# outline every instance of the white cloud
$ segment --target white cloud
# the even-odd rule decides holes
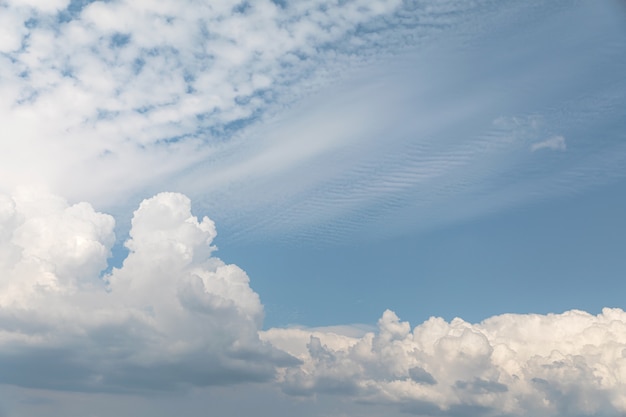
[[[0,186],[5,192],[20,184],[33,183],[44,184],[70,198],[97,201],[106,189],[109,202],[204,159],[228,139],[237,123],[245,124],[271,107],[293,101],[295,90],[281,91],[314,72],[324,45],[340,41],[358,25],[394,11],[400,4],[400,0],[352,1],[339,3],[324,0],[282,7],[269,0],[256,1],[239,6],[229,1],[208,2],[148,1],[94,1],[78,6],[65,0],[51,2],[33,1],[2,4],[3,33],[0,50],[6,53],[0,62],[0,110],[3,118],[2,135],[12,140],[0,157]],[[89,176],[89,182],[77,178]]]
[[[299,396],[328,395],[411,413],[448,416],[463,415],[557,416],[575,413],[592,416],[626,413],[626,313],[619,309],[606,309],[596,316],[580,311],[543,315],[499,315],[474,325],[457,318],[449,322],[434,317],[413,328],[389,310],[384,313],[376,330],[361,326],[336,326],[321,328],[274,328],[262,332],[263,307],[245,272],[235,265],[227,265],[214,255],[215,224],[206,217],[199,219],[191,214],[189,198],[177,193],[162,193],[143,201],[134,213],[127,247],[130,251],[122,266],[100,277],[114,240],[114,219],[84,203],[69,205],[64,199],[34,189],[22,189],[10,196],[0,196],[0,360],[0,384],[59,390],[106,392],[141,392],[252,381],[277,382],[287,394]]]
[[[573,22],[559,10],[549,18],[529,13],[526,2],[523,10],[491,6],[479,10],[494,13],[486,22],[471,9],[465,16],[473,25],[456,23],[443,32],[427,32],[429,46],[418,44],[413,52],[355,73],[348,80],[320,90],[317,95],[244,132],[240,142],[173,180],[176,188],[194,197],[229,233],[230,238],[265,240],[269,236],[297,240],[348,242],[402,233],[409,229],[426,229],[523,204],[531,200],[549,198],[600,183],[613,174],[623,176],[624,171],[616,169],[626,156],[621,141],[608,139],[607,153],[589,138],[604,126],[619,126],[619,106],[607,104],[606,100],[624,100],[606,96],[599,90],[588,89],[600,104],[585,106],[578,98],[580,83],[566,79],[545,59],[558,45],[574,49],[569,40],[578,39],[579,33],[554,34],[552,48],[536,32],[513,26],[500,25],[496,22],[522,18],[533,21],[545,31],[554,31],[552,23]],[[580,158],[561,158],[548,164],[537,160],[529,150],[538,138],[549,138],[554,131],[587,144],[570,150]],[[583,68],[598,68],[593,62],[577,53],[564,53],[562,57],[579,63],[570,66],[584,76]],[[470,27],[482,33],[477,38],[465,37],[461,48],[458,41]],[[594,114],[595,108],[609,109],[601,116]],[[540,44],[541,49],[527,47]]]
[[[188,198],[168,192],[143,201],[135,213],[127,245],[131,252],[122,267],[100,277],[115,239],[113,218],[93,208],[126,203],[129,194],[140,189],[190,190],[248,237],[255,231],[308,229],[328,240],[355,230],[392,230],[485,211],[541,193],[519,178],[554,172],[542,166],[519,170],[531,150],[566,150],[564,135],[531,144],[528,137],[544,137],[569,125],[587,132],[598,126],[621,126],[624,88],[607,88],[591,79],[622,86],[622,73],[598,62],[620,62],[622,45],[603,19],[587,19],[587,9],[602,10],[600,3],[583,3],[561,15],[562,4],[545,9],[534,2],[501,5],[488,1],[409,2],[376,0],[280,2],[260,0],[233,7],[233,1],[117,1],[19,0],[0,3],[0,192],[21,184],[44,184],[79,204],[29,188],[0,198],[0,383],[61,389],[104,391],[161,389],[272,379],[278,366],[283,387],[292,394],[341,393],[358,400],[399,405],[407,411],[446,414],[464,413],[609,414],[625,412],[624,312],[610,309],[595,317],[580,311],[548,316],[498,316],[479,324],[432,319],[414,329],[386,311],[376,333],[338,326],[333,329],[271,329],[259,335],[264,310],[244,271],[213,256],[214,223],[192,216]],[[605,179],[607,165],[622,176],[624,148],[606,146],[602,154],[591,154],[586,170],[574,167],[554,180],[578,184]],[[579,54],[588,37],[580,31],[556,35],[547,29],[578,28],[576,15],[593,25],[599,47]],[[383,61],[408,46],[416,54],[360,73],[360,77],[338,88],[361,65]],[[299,367],[280,366],[295,363],[283,350],[303,359]],[[306,97],[308,105],[282,112]],[[533,22],[533,30],[520,30],[520,22]],[[544,110],[545,116],[522,116]]]
[[[534,152],[543,149],[548,149],[558,151],[563,151],[567,150],[565,138],[562,136],[553,136],[543,141],[537,142],[532,144],[530,149]]]
[[[469,2],[335,1],[318,0],[299,3],[262,0],[234,6],[231,1],[112,1],[3,2],[0,46],[0,135],[5,138],[0,156],[0,190],[8,192],[21,184],[42,184],[72,201],[90,201],[97,209],[118,212],[166,187],[192,196],[224,226],[249,239],[275,234],[297,234],[304,238],[332,232],[333,240],[359,233],[392,233],[412,227],[426,227],[455,218],[445,207],[468,207],[462,215],[473,215],[542,194],[517,178],[550,174],[563,167],[534,165],[525,172],[527,140],[521,145],[490,122],[496,118],[523,118],[547,108],[557,109],[581,86],[577,80],[563,77],[542,54],[552,50],[566,51],[583,36],[551,36],[551,45],[539,41],[535,31],[519,31],[519,19],[533,21],[544,30],[553,30],[555,21],[577,27],[556,5],[548,14],[533,2],[505,5],[484,0]],[[565,53],[560,61],[574,77],[597,71],[599,59],[612,60],[611,48],[594,48],[600,57]],[[623,107],[594,90],[588,95],[610,120]],[[535,137],[557,130],[561,127],[548,126]],[[579,101],[564,114],[577,114]],[[575,175],[588,181],[602,175]],[[573,13],[586,14],[582,5]],[[609,152],[617,159],[625,153]]]
[[[21,47],[22,38],[27,32],[27,30],[22,19],[16,18],[17,16],[6,13],[6,7],[0,4],[0,51],[5,53],[17,50]]]
[[[2,383],[35,387],[94,391],[168,389],[193,385],[210,385],[272,379],[277,364],[293,361],[289,356],[259,340],[257,332],[262,324],[263,309],[258,296],[250,287],[246,273],[235,265],[228,265],[212,255],[215,226],[209,218],[198,219],[191,214],[189,199],[180,194],[164,193],[143,201],[134,214],[129,239],[126,244],[130,252],[122,267],[100,278],[114,241],[112,216],[95,212],[88,203],[68,205],[63,199],[37,191],[22,190],[11,197],[4,195],[0,198],[0,360],[4,371],[0,377]]]
[[[282,375],[282,382],[285,392],[298,395],[331,394],[351,397],[356,401],[395,405],[408,412],[421,415],[474,415],[478,416],[507,415],[513,416],[616,415],[626,412],[626,313],[619,309],[605,309],[597,316],[574,310],[560,314],[538,315],[520,315],[508,314],[492,317],[478,324],[471,324],[457,318],[449,322],[434,317],[412,329],[408,322],[403,322],[391,311],[386,311],[378,323],[378,331],[358,337],[311,331],[306,339],[304,329],[269,329],[262,337],[300,358],[304,362],[299,369],[286,369]]]

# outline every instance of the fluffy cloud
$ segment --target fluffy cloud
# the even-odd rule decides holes
[[[547,415],[612,415],[626,412],[626,312],[608,308],[596,316],[580,311],[546,315],[500,315],[474,325],[457,318],[449,322],[435,317],[413,328],[389,310],[383,314],[375,331],[364,327],[340,326],[329,328],[277,328],[261,331],[264,309],[245,272],[235,265],[227,265],[214,255],[215,224],[207,217],[199,219],[191,214],[189,198],[179,193],[162,193],[143,201],[135,212],[126,246],[130,251],[122,266],[103,275],[114,239],[114,218],[96,211],[87,203],[68,204],[64,199],[36,190],[23,189],[0,199],[0,383],[61,390],[141,392],[252,381],[277,381],[287,394],[299,396],[331,394],[361,402],[396,407],[403,411],[421,415]]]
[[[191,385],[206,385],[272,379],[277,364],[293,363],[294,359],[258,339],[257,333],[262,323],[263,309],[258,296],[250,287],[246,273],[235,265],[228,265],[212,255],[214,248],[211,243],[216,234],[214,223],[206,217],[199,220],[190,213],[190,200],[181,194],[163,193],[144,201],[135,212],[127,246],[129,254],[120,268],[100,277],[114,240],[112,216],[96,212],[87,202],[70,205],[61,198],[34,191],[23,190],[13,196],[0,196],[0,362],[2,366],[1,382],[25,386],[80,390],[120,390],[173,389]]]
[[[94,201],[94,189],[120,193],[158,180],[211,155],[230,134],[259,116],[274,104],[292,102],[296,97],[283,94],[283,90],[314,73],[326,45],[339,42],[359,25],[393,12],[401,0],[352,1],[342,2],[319,0],[300,5],[266,0],[237,4],[230,1],[82,1],[4,1],[0,7],[0,112],[3,116],[2,136],[21,139],[8,145],[0,157],[0,189],[6,191],[24,182],[44,183],[67,196]],[[76,170],[89,173],[90,183],[75,179]],[[31,151],[34,147],[41,150],[35,155]]]
[[[386,311],[378,323],[378,331],[355,337],[326,332],[307,332],[302,329],[272,329],[264,333],[263,338],[299,357],[303,362],[302,367],[285,370],[281,377],[285,392],[298,395],[325,393],[350,396],[361,402],[395,404],[407,412],[421,415],[468,416],[508,415],[512,416],[615,415],[626,412],[626,313],[619,309],[606,309],[597,316],[575,310],[560,314],[538,315],[521,315],[507,314],[490,318],[478,324],[471,324],[457,318],[449,322],[433,317],[412,330],[408,322],[403,322],[391,311]]]

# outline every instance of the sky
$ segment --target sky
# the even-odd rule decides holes
[[[0,0],[0,417],[218,415],[332,417],[364,416],[519,417],[609,417],[626,414],[626,255],[626,3],[619,1],[407,0],[211,1],[189,0]]]

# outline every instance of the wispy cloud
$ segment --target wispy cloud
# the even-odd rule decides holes
[[[524,39],[506,29],[485,24],[472,32],[460,20],[446,31],[431,30],[430,47],[421,45],[405,55],[352,72],[351,80],[323,89],[305,101],[241,132],[240,142],[233,141],[224,158],[210,157],[174,182],[176,188],[190,194],[229,231],[229,235],[247,239],[284,236],[300,239],[349,241],[357,236],[391,234],[410,228],[423,228],[581,189],[620,174],[613,168],[624,155],[617,139],[598,147],[594,130],[619,123],[619,104],[625,99],[612,88],[599,87],[595,79],[580,87],[581,80],[598,66],[578,53],[577,45],[584,40],[577,34],[553,37],[550,46],[531,33]],[[528,151],[542,138],[556,138],[555,131],[577,145],[538,163]],[[538,33],[566,30],[561,26],[572,19],[556,6],[554,20],[537,17]],[[572,70],[565,78],[547,57],[554,48],[562,51],[562,58]],[[503,9],[485,8],[467,11],[469,21],[476,13],[491,12],[495,21],[512,17]],[[593,166],[593,160],[606,159],[605,146],[611,148],[615,163]],[[589,98],[582,102],[575,91],[586,90]],[[497,37],[500,41],[483,43],[483,36]],[[551,139],[550,147],[562,147],[560,139]],[[534,13],[526,9],[515,11],[523,16]],[[459,37],[468,48],[458,51]],[[619,84],[617,73],[605,74]],[[598,52],[614,55],[619,48]],[[592,168],[594,175],[584,174]]]
[[[547,149],[559,151],[563,151],[567,150],[565,138],[562,136],[554,136],[543,141],[537,142],[532,144],[530,148],[534,152],[543,149]]]
[[[558,25],[564,6],[553,5],[554,13],[545,16],[528,6],[497,7],[485,0],[468,5],[450,1],[421,5],[408,2],[346,2],[336,5],[321,0],[304,6],[279,4],[269,0],[235,7],[229,2],[202,4],[116,2],[5,3],[2,14],[11,18],[0,64],[4,146],[0,158],[0,187],[8,192],[18,184],[40,183],[73,201],[84,200],[119,214],[129,211],[129,195],[134,202],[166,188],[186,192],[235,236],[297,235],[301,238],[314,237],[318,230],[330,239],[343,240],[360,233],[393,233],[388,218],[418,227],[452,220],[445,213],[451,199],[469,207],[479,200],[476,196],[498,193],[503,178],[524,178],[527,158],[522,149],[534,146],[532,141],[557,129],[565,134],[570,120],[559,120],[557,108],[568,104],[567,86],[578,84],[578,78],[592,69],[592,62],[613,57],[615,49],[598,50],[594,59],[571,53],[580,37],[553,37],[552,45],[528,50],[525,45],[538,43],[530,39],[519,41],[514,33],[497,25],[501,19],[523,19],[538,12],[541,31]],[[543,58],[553,47],[563,51],[563,64],[573,69],[566,78]],[[543,126],[493,125],[493,119],[526,120],[533,117],[544,121]],[[595,88],[589,97],[599,109],[615,97]],[[512,204],[508,197],[498,197],[467,215]],[[527,170],[539,175],[577,167],[556,164]],[[609,119],[616,117],[619,99],[604,112]],[[517,202],[542,193],[538,191],[516,194]],[[502,38],[502,42],[482,42],[485,36]],[[527,94],[538,86],[548,86],[536,94]],[[459,41],[467,47],[459,52]]]

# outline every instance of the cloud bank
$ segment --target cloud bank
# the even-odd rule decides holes
[[[262,334],[264,339],[299,357],[304,363],[298,368],[286,369],[279,379],[286,393],[297,395],[329,394],[350,397],[359,402],[393,405],[410,414],[434,416],[524,416],[533,415],[556,416],[591,416],[620,415],[626,411],[626,314],[622,309],[607,309],[597,316],[574,310],[560,314],[538,315],[533,314],[523,315],[508,314],[492,317],[478,324],[470,324],[459,318],[447,322],[440,318],[432,318],[412,329],[408,322],[403,322],[388,309],[378,322],[378,330],[359,337],[343,336],[334,332],[308,331],[301,329],[271,329]]]
[[[105,392],[134,392],[177,391],[192,387],[250,382],[277,384],[290,396],[335,395],[358,402],[389,406],[418,415],[524,416],[533,414],[602,416],[626,413],[626,313],[619,309],[605,309],[597,316],[581,311],[544,315],[499,315],[474,325],[458,318],[449,322],[433,317],[413,329],[389,310],[383,314],[375,331],[353,326],[314,329],[298,328],[274,328],[262,331],[263,307],[245,272],[214,257],[215,224],[207,217],[200,219],[191,214],[190,199],[179,193],[161,193],[142,202],[134,213],[127,246],[129,253],[122,266],[102,274],[114,240],[114,218],[96,211],[87,203],[68,204],[64,199],[38,190],[22,189],[11,195],[0,196],[0,359],[2,384],[58,390]]]

